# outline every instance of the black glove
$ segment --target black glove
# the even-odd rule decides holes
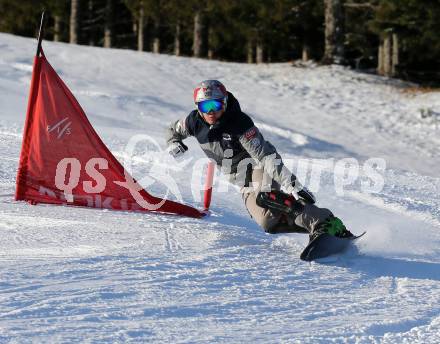
[[[298,196],[305,201],[310,204],[314,204],[316,201],[316,199],[312,192],[310,191],[305,187],[303,187],[303,189],[297,192]]]
[[[293,183],[293,186],[294,190],[292,193],[295,198],[300,198],[306,202],[306,203],[313,204],[316,202],[316,199],[312,192],[310,191],[305,187],[297,180],[296,179]]]
[[[168,153],[174,157],[175,158],[176,158],[184,154],[188,149],[188,147],[181,141],[175,141],[170,144],[167,149]]]

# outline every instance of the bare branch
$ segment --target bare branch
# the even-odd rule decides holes
[[[377,4],[369,3],[371,2],[366,3],[348,2],[344,4],[344,7],[348,8],[363,9],[370,9],[374,10],[378,8],[378,6]]]

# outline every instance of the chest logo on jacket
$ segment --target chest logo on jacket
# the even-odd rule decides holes
[[[227,133],[223,133],[222,135],[222,139],[226,141],[232,141],[232,139],[231,135]]]
[[[254,127],[250,129],[244,134],[246,138],[246,139],[250,140],[255,137],[257,133],[257,129]]]

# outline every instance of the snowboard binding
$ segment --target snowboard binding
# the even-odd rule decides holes
[[[304,206],[291,195],[285,193],[280,191],[275,190],[268,192],[259,192],[257,196],[256,202],[258,206],[269,209],[276,212],[280,212],[290,216],[290,215],[295,216],[302,212]]]

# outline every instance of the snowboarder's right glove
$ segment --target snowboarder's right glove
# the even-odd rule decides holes
[[[181,141],[175,141],[169,145],[167,149],[168,153],[174,157],[175,158],[182,156],[188,149],[188,147]]]
[[[305,201],[306,203],[313,204],[316,202],[316,199],[312,192],[310,191],[297,180],[295,180],[293,187],[294,187],[293,196],[297,199],[299,198]]]

